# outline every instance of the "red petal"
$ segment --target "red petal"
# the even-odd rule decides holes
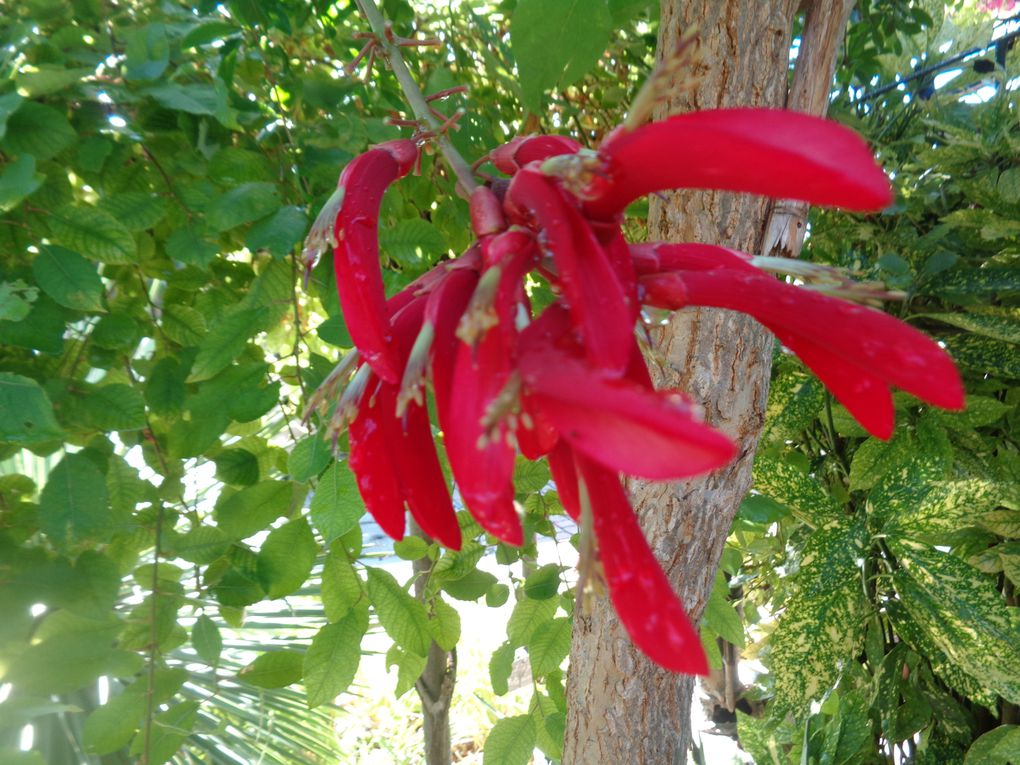
[[[552,477],[556,485],[559,499],[568,515],[576,521],[580,520],[580,508],[578,492],[578,477],[575,464],[575,453],[565,441],[560,440],[554,449],[548,453],[547,457]]]
[[[727,268],[738,271],[743,270],[758,274],[762,273],[751,262],[751,256],[739,251],[712,245],[697,243],[681,243],[675,244],[659,242],[628,245],[636,274],[640,276],[678,270],[712,270],[718,268]]]
[[[500,426],[497,437],[480,446],[480,440],[486,434],[482,422],[490,404],[502,390],[509,377],[510,363],[501,332],[489,331],[474,349],[463,343],[458,343],[451,381],[440,379],[439,367],[434,363],[433,373],[437,391],[442,387],[448,392],[436,398],[439,417],[444,433],[444,441],[457,486],[470,512],[487,531],[503,541],[517,545],[523,542],[522,528],[513,503],[512,478],[515,454],[506,440],[505,428]]]
[[[575,324],[582,333],[588,357],[594,366],[611,373],[622,374],[627,365],[633,340],[633,319],[628,307],[624,290],[605,252],[578,211],[566,203],[562,194],[550,179],[535,170],[526,169],[516,174],[507,193],[508,209],[512,215],[532,217],[540,230],[540,240],[545,250],[551,254],[558,270],[558,278]]]
[[[522,395],[521,407],[522,411],[516,434],[518,445],[523,456],[530,460],[536,460],[549,453],[556,445],[559,439],[559,434],[537,406],[530,399],[527,395]]]
[[[867,144],[854,132],[834,122],[794,112],[763,109],[731,109],[692,112],[611,135],[598,152],[607,163],[611,181],[606,192],[585,206],[593,218],[605,220],[617,215],[633,200],[657,191],[676,188],[700,188],[750,192],[779,198],[803,200],[812,204],[868,211],[881,209],[893,201],[888,180],[876,163]]]
[[[734,456],[734,446],[727,437],[700,422],[686,401],[665,392],[655,392],[629,380],[607,379],[560,349],[526,347],[523,341],[520,368],[526,386],[535,404],[571,446],[599,463],[628,474],[659,480],[688,477],[725,465]]]
[[[502,146],[490,152],[489,158],[501,172],[512,175],[529,162],[543,160],[553,156],[576,153],[581,147],[577,142],[567,137],[552,135],[540,135],[538,136],[518,136]]]
[[[892,397],[888,387],[883,380],[845,361],[825,348],[793,335],[786,330],[772,330],[781,343],[798,356],[817,376],[865,429],[873,435],[885,441],[891,436],[895,425],[895,411]]]
[[[916,329],[882,312],[783,283],[763,274],[734,273],[721,269],[702,272],[677,272],[641,278],[646,302],[663,307],[676,308],[685,305],[704,305],[740,311],[752,316],[774,331],[780,330],[824,348],[871,376],[876,376],[928,402],[944,408],[961,409],[964,403],[963,387],[953,361],[938,345]]]
[[[342,172],[338,185],[344,189],[344,196],[336,222],[335,234],[334,263],[339,298],[350,334],[362,357],[383,380],[393,383],[399,382],[400,370],[394,352],[379,261],[378,238],[378,216],[382,196],[388,186],[410,169],[394,156],[402,152],[391,146],[371,150],[355,158]],[[402,150],[414,148],[414,143],[406,142],[410,146],[399,145]]]
[[[702,675],[708,674],[708,664],[698,633],[687,616],[686,611],[648,545],[617,476],[583,457],[578,457],[577,463],[592,510],[594,531],[610,597],[621,622],[636,646],[653,661],[671,671]]]
[[[356,477],[358,488],[367,509],[386,534],[398,540],[403,538],[405,529],[405,506],[400,473],[394,460],[392,446],[386,436],[393,418],[393,402],[383,389],[390,387],[377,382],[368,384],[358,415],[349,426],[349,439],[350,443],[349,464]],[[382,388],[383,397],[376,395]]]
[[[392,418],[388,435],[400,473],[408,506],[423,531],[446,547],[456,550],[461,549],[461,533],[448,488],[440,466],[433,439],[427,410],[422,406],[412,403],[408,408],[403,422],[396,418]],[[395,402],[396,392],[393,386],[383,386],[390,389],[382,406],[387,406],[391,400]]]

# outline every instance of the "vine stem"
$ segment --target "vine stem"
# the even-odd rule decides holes
[[[422,92],[406,64],[398,45],[387,37],[386,23],[375,0],[356,0],[358,6],[369,24],[381,50],[400,86],[407,102],[415,116],[420,122],[434,130],[440,129],[440,124],[431,111]],[[469,197],[472,191],[477,187],[470,166],[455,148],[447,136],[437,133],[436,142],[447,163],[454,173],[465,197]]]

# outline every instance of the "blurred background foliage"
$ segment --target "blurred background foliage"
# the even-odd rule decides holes
[[[391,548],[373,533],[346,465],[301,417],[305,401],[350,345],[327,261],[304,284],[300,243],[345,162],[370,144],[402,134],[386,118],[408,116],[395,80],[378,62],[353,66],[366,26],[352,3],[288,0],[182,3],[21,0],[0,14],[0,713],[0,763],[325,762],[420,762],[418,723],[404,720],[373,738],[370,706],[345,698],[365,655],[383,653],[406,717],[417,720],[411,690],[431,642],[457,647],[469,602],[505,610],[506,641],[477,667],[462,667],[460,716],[472,722],[457,756],[468,762],[483,744],[489,764],[560,758],[565,711],[563,684],[573,606],[573,572],[539,557],[540,542],[571,534],[542,466],[522,466],[517,485],[529,541],[519,550],[495,544],[464,514],[465,548],[455,555],[413,537]],[[889,309],[945,342],[966,373],[970,407],[962,414],[937,413],[900,396],[897,434],[887,444],[865,436],[795,359],[777,351],[768,422],[756,468],[756,488],[739,513],[702,629],[719,670],[707,685],[714,719],[759,763],[959,762],[996,765],[1019,761],[1020,631],[1015,588],[1020,576],[1020,457],[1018,451],[1020,176],[1014,52],[994,45],[960,64],[872,98],[867,93],[1014,29],[974,4],[863,0],[853,14],[831,113],[869,137],[898,187],[897,205],[868,219],[815,211],[803,257],[852,269],[908,294]],[[435,3],[381,2],[398,35],[436,37],[441,44],[408,53],[425,93],[469,86],[434,105],[445,114],[466,110],[451,140],[470,162],[521,131],[566,132],[593,147],[618,121],[653,61],[659,3],[647,0],[591,0],[582,14],[566,0]],[[384,198],[381,241],[389,288],[396,289],[470,242],[467,210],[440,161],[426,154],[419,175],[398,183]],[[428,585],[417,599],[398,560],[428,560]]]

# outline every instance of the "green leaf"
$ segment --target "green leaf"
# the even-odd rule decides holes
[[[959,366],[984,374],[1013,379],[1020,379],[1020,346],[1012,343],[1007,343],[987,337],[972,335],[961,335],[946,339],[947,350]]]
[[[393,550],[396,555],[402,559],[411,561],[423,558],[427,553],[429,549],[429,543],[425,540],[417,536],[410,535],[393,543]]]
[[[392,575],[383,569],[373,567],[367,569],[367,590],[380,622],[385,630],[396,643],[406,650],[419,656],[426,656],[432,640],[427,614],[423,604],[403,590]]]
[[[637,15],[645,11],[654,14],[653,18],[657,17],[657,11],[659,4],[659,0],[609,0],[609,8],[612,18],[614,28],[621,27]]]
[[[281,258],[289,254],[298,243],[302,241],[308,228],[308,220],[301,208],[294,206],[284,206],[279,209],[269,218],[253,226],[247,236],[246,245],[250,251],[266,250],[276,258]]]
[[[181,111],[196,115],[215,116],[220,106],[219,98],[214,87],[206,85],[193,84],[187,85],[172,83],[165,83],[145,89],[144,93],[152,97],[164,107],[171,110]]]
[[[515,659],[515,648],[508,642],[504,642],[494,652],[489,663],[490,680],[493,692],[499,696],[505,695],[509,690],[509,679],[512,673]]]
[[[163,219],[167,212],[167,205],[164,199],[154,194],[146,192],[124,192],[103,197],[98,204],[98,208],[110,214],[118,221],[131,231],[143,231],[152,228]]]
[[[192,366],[187,382],[197,382],[210,379],[226,368],[242,353],[251,337],[260,331],[269,312],[264,308],[253,308],[235,311],[221,318],[205,336],[199,346],[199,351]]]
[[[386,669],[397,665],[398,675],[395,691],[395,697],[399,698],[414,686],[424,670],[427,663],[427,658],[404,651],[399,646],[394,644],[388,650],[386,656]]]
[[[15,323],[23,320],[31,313],[32,305],[38,298],[39,291],[37,287],[29,286],[22,278],[12,282],[8,281],[0,282],[0,321],[8,321]]]
[[[110,264],[131,264],[137,256],[136,242],[131,232],[113,216],[103,210],[85,205],[68,205],[52,213],[48,220],[55,241],[93,260]]]
[[[310,527],[304,518],[298,518],[272,530],[260,549],[258,560],[258,573],[259,579],[269,598],[274,599],[284,597],[298,590],[308,577],[314,564],[318,550],[318,546]]]
[[[556,597],[561,581],[560,577],[561,567],[555,564],[546,564],[530,574],[526,578],[523,588],[527,597],[540,600]]]
[[[474,601],[487,594],[497,581],[496,577],[487,571],[474,570],[458,578],[442,582],[442,589],[456,599],[464,601]]]
[[[85,398],[82,407],[86,420],[90,426],[102,431],[118,431],[139,430],[146,426],[144,402],[141,391],[129,385],[120,383],[95,387]]]
[[[805,548],[795,592],[790,598],[771,639],[770,667],[775,683],[775,704],[777,710],[791,710],[801,714],[806,713],[811,702],[820,698],[834,683],[846,658],[855,655],[864,639],[864,618],[868,605],[863,599],[859,559],[863,557],[867,534],[863,520],[839,519],[814,532]]]
[[[364,505],[359,494],[355,477],[346,462],[335,462],[321,475],[310,505],[310,515],[313,523],[328,545],[346,533],[359,522],[365,511]]]
[[[329,464],[332,458],[331,451],[329,447],[323,439],[314,434],[303,439],[295,444],[288,457],[287,471],[292,480],[300,482],[306,481],[319,475]]]
[[[37,67],[33,66],[23,66],[14,77],[19,92],[33,98],[53,94],[69,88],[95,72],[94,68],[66,68],[62,66],[49,64],[42,64]]]
[[[489,733],[484,744],[483,765],[526,765],[531,761],[536,741],[536,732],[534,718],[530,715],[511,716],[498,720]]]
[[[295,651],[278,650],[264,653],[238,672],[238,679],[261,688],[282,688],[302,680],[304,661],[304,655]]]
[[[53,544],[61,550],[84,540],[103,541],[109,531],[112,518],[104,476],[89,458],[81,453],[66,455],[51,472],[40,496],[39,505],[40,526]]]
[[[608,45],[613,26],[607,0],[520,0],[513,13],[510,32],[511,44],[518,68],[525,107],[535,113],[541,113],[543,93],[547,90],[569,86],[589,72],[596,64]]]
[[[329,622],[336,622],[345,617],[364,595],[361,581],[343,550],[335,546],[327,556],[323,566],[321,596],[326,617]]]
[[[1014,407],[989,397],[967,395],[966,400],[966,408],[961,412],[939,412],[939,419],[946,427],[956,430],[964,430],[986,426],[996,422]]]
[[[290,510],[294,494],[294,484],[287,481],[264,481],[236,492],[217,504],[215,511],[217,523],[220,529],[235,539],[243,539],[267,527],[277,518],[285,514]]]
[[[192,629],[192,644],[200,659],[211,666],[218,665],[222,650],[222,639],[219,628],[209,616],[203,614],[198,617]]]
[[[275,212],[280,206],[276,184],[265,182],[252,182],[236,187],[217,199],[207,212],[208,223],[217,231],[224,231],[262,218]]]
[[[982,268],[973,268],[969,269],[959,268],[939,274],[925,285],[924,292],[946,298],[984,296],[996,294],[1012,294],[1020,292],[1020,286],[1016,278],[1015,268],[1007,267],[986,266]]]
[[[1020,761],[1020,726],[1014,725],[1000,725],[977,738],[968,750],[963,765],[1011,765]]]
[[[36,172],[36,158],[30,154],[23,154],[13,161],[7,164],[0,178],[0,212],[6,212],[12,210],[18,206],[22,200],[37,190],[45,180],[45,176]]]
[[[184,701],[156,715],[153,722],[151,739],[149,741],[147,762],[151,765],[161,765],[171,759],[191,734],[197,720],[200,703],[196,701]],[[147,750],[144,734],[140,732],[133,741],[130,752],[135,758]]]
[[[455,608],[438,597],[431,601],[432,614],[429,623],[433,639],[439,647],[446,651],[452,651],[459,641],[461,632],[461,623],[460,616]]]
[[[384,228],[380,233],[380,249],[404,268],[423,270],[448,250],[445,240],[434,225],[420,218],[415,218],[398,222],[395,226]]]
[[[703,621],[703,628],[708,629],[732,644],[740,647],[744,645],[744,629],[742,620],[729,599],[730,586],[720,571],[716,577],[715,582],[704,612]]]
[[[571,621],[565,617],[559,617],[538,626],[527,645],[528,652],[532,670],[536,677],[546,675],[557,670],[569,653],[571,640]]]
[[[91,713],[86,720],[83,732],[83,741],[86,751],[95,755],[105,755],[127,746],[136,732],[145,713],[146,703],[144,696],[136,693],[122,693]]]
[[[161,416],[170,416],[180,413],[186,398],[186,389],[185,384],[188,370],[174,357],[167,356],[157,361],[150,372],[144,388],[145,402],[154,413]]]
[[[88,619],[68,614],[56,619],[57,614],[50,614],[41,626],[53,628],[54,634],[41,629],[37,634],[38,640],[21,652],[17,661],[7,666],[3,681],[13,683],[19,693],[30,695],[46,695],[72,692],[91,684],[100,676],[116,670],[122,658],[131,655],[114,648],[114,641],[122,627],[121,623],[107,619],[99,620]]]
[[[74,310],[95,312],[103,310],[102,298],[104,290],[103,283],[94,265],[77,253],[58,246],[43,245],[32,263],[33,272],[38,286],[59,304]]]
[[[1020,309],[1002,309],[993,313],[994,309],[987,309],[980,313],[935,313],[922,315],[984,336],[1012,343],[1020,343]]]
[[[229,548],[232,538],[220,528],[211,526],[200,525],[193,528],[185,534],[174,537],[170,546],[176,556],[193,563],[206,565],[211,563],[225,554]]]
[[[1015,619],[991,580],[957,557],[913,542],[890,540],[890,545],[900,565],[893,575],[893,582],[903,606],[926,636],[950,661],[990,690],[1015,703],[1020,699],[1020,644],[1016,639],[1017,628]]]
[[[758,765],[791,765],[791,761],[786,753],[786,748],[782,741],[778,741],[774,733],[775,723],[768,719],[756,718],[744,713],[740,709],[736,710],[737,728],[740,746],[752,757],[752,761]]]
[[[75,142],[77,134],[64,114],[51,107],[28,100],[7,114],[6,133],[0,144],[0,148],[12,154],[32,154],[37,161],[44,161],[52,158]]]
[[[34,751],[27,751],[8,749],[0,749],[0,765],[47,765],[46,761],[41,753]]]
[[[170,50],[165,25],[158,23],[130,29],[126,35],[125,78],[129,81],[148,81],[157,79],[166,69],[169,63]]]
[[[353,610],[339,622],[322,627],[313,640],[305,656],[303,674],[309,709],[330,702],[350,685],[357,671],[361,654],[361,642],[367,628],[366,611]]]
[[[510,644],[514,647],[524,646],[530,643],[537,629],[544,624],[552,620],[558,606],[558,599],[536,600],[522,597],[515,605],[507,624],[507,633]]]
[[[216,465],[216,477],[225,483],[240,486],[248,486],[257,482],[260,474],[259,463],[257,456],[249,451],[238,448],[225,450],[216,456],[214,460]]]
[[[825,396],[824,389],[817,378],[799,371],[790,371],[778,376],[770,385],[765,428],[762,437],[765,442],[792,439],[809,426],[824,406]]]
[[[21,106],[25,101],[24,97],[15,92],[10,92],[0,96],[0,141],[4,138],[6,134],[9,119]]]
[[[761,456],[755,460],[753,472],[755,490],[789,507],[801,519],[817,523],[833,516],[839,511],[837,505],[818,480],[800,471],[796,466],[782,460]]]
[[[217,256],[219,249],[217,245],[204,239],[196,232],[190,228],[177,230],[167,238],[164,244],[167,256],[182,263],[197,266],[203,268],[209,265]]]
[[[224,40],[235,35],[241,35],[241,29],[234,23],[223,21],[210,21],[193,27],[184,37],[181,41],[181,48],[186,49],[210,44],[218,40]]]
[[[46,393],[36,381],[26,377],[6,372],[0,372],[0,440],[21,444],[33,444],[57,439],[64,435],[54,416],[53,407]]]

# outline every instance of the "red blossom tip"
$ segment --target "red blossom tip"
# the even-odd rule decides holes
[[[615,131],[599,150],[612,183],[585,207],[594,219],[607,220],[619,214],[631,201],[654,192],[677,188],[697,188],[747,192],[779,198],[802,200],[811,204],[874,212],[891,204],[892,196],[889,180],[875,162],[870,148],[856,133],[836,123],[796,112],[764,109],[729,109],[692,112],[642,126],[633,131]]]
[[[699,634],[687,615],[683,605],[649,547],[617,475],[582,457],[578,457],[577,465],[582,481],[582,503],[587,499],[591,507],[593,526],[609,595],[622,624],[634,643],[650,660],[671,671],[699,675],[707,675],[709,668]]]

